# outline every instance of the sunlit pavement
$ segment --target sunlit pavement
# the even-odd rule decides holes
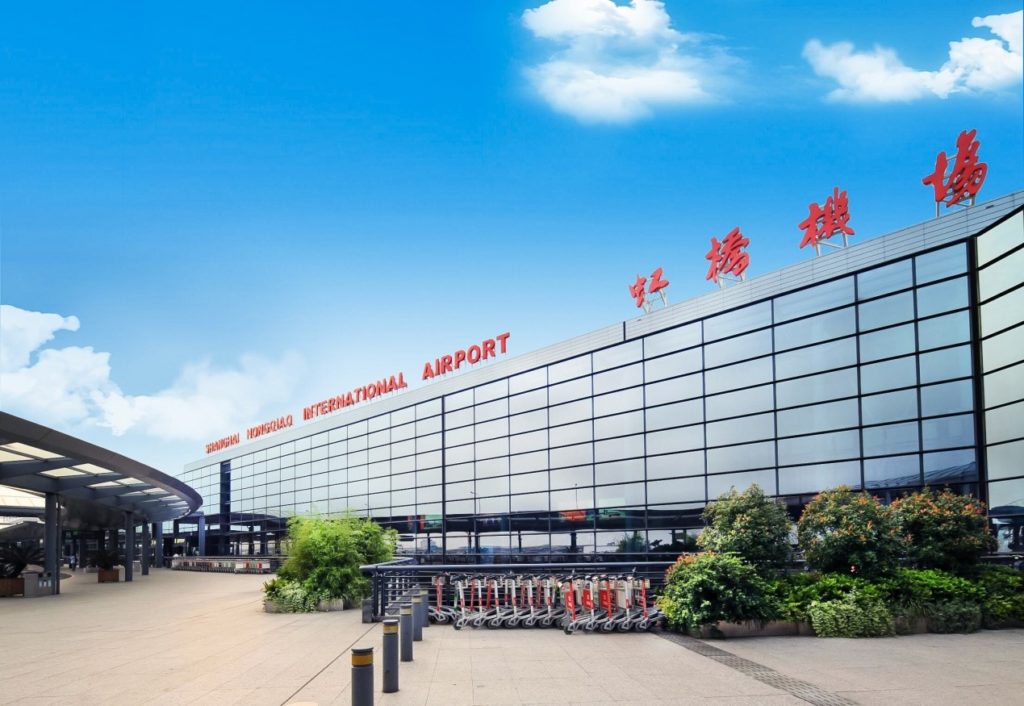
[[[803,704],[807,701],[660,637],[646,634],[564,634],[556,630],[454,630],[447,626],[430,626],[415,647],[415,661],[400,665],[400,693],[380,694],[381,625],[362,625],[358,611],[299,615],[263,614],[259,588],[265,576],[156,571],[129,584],[97,584],[95,574],[78,574],[63,583],[64,594],[50,599],[0,599],[0,634],[5,642],[0,667],[0,704],[350,704],[350,647],[375,646],[377,704],[705,704]],[[766,638],[720,641],[715,645],[835,697],[835,703],[918,704],[1021,703],[1024,685],[1024,629],[949,636],[928,635],[872,640],[828,640],[812,638]]]

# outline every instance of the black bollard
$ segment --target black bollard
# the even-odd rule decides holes
[[[424,605],[422,613],[422,628],[428,628],[430,625],[429,613],[430,603],[430,593],[428,589],[420,589],[420,591]]]
[[[412,632],[414,641],[422,641],[423,636],[422,625],[422,614],[425,607],[422,596],[417,593],[412,599],[413,617],[413,628]]]
[[[383,693],[393,693],[399,691],[399,648],[398,619],[391,618],[383,621]]]
[[[373,647],[352,648],[351,691],[352,697],[351,702],[353,706],[373,706],[374,695],[373,662]]]
[[[402,604],[400,608],[400,658],[402,662],[409,662],[413,661],[413,623],[412,606],[409,604]]]

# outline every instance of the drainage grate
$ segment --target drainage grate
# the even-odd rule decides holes
[[[656,634],[687,649],[714,660],[762,683],[785,692],[816,706],[856,706],[856,702],[839,695],[824,690],[807,682],[784,675],[771,668],[733,654],[700,640],[680,634],[658,630]]]

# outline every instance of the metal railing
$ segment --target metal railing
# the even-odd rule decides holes
[[[228,556],[224,557],[210,556],[175,556],[170,558],[170,568],[173,570],[226,573],[248,573],[267,574],[276,572],[285,557],[277,556]]]
[[[650,579],[652,588],[660,588],[663,583],[666,569],[672,565],[671,561],[607,562],[567,562],[496,564],[418,564],[411,557],[384,563],[360,566],[361,571],[371,578],[370,619],[376,621],[396,615],[398,603],[422,589],[428,589],[431,602],[436,598],[435,576],[514,576],[525,573],[535,574],[548,573],[557,576],[575,575],[580,577],[607,574],[632,575]],[[446,581],[442,587],[442,601],[450,604],[454,601],[452,581]]]

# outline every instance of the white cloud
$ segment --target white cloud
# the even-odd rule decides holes
[[[528,69],[527,76],[542,98],[554,109],[585,122],[626,123],[651,115],[656,108],[707,102],[716,98],[709,87],[734,60],[723,52],[705,48],[697,35],[681,33],[671,27],[671,20],[662,2],[655,0],[633,0],[627,5],[620,5],[611,0],[551,0],[544,5],[523,12],[522,22],[535,37],[557,43],[562,47],[543,62]],[[689,52],[680,51],[685,43]]]
[[[893,49],[877,46],[871,51],[856,51],[851,43],[845,41],[826,46],[815,38],[806,43],[803,54],[817,75],[835,80],[840,86],[827,94],[830,100],[852,102],[873,102],[910,101],[929,96],[945,98],[954,93],[994,91],[1018,85],[1024,75],[1022,51],[1022,25],[1024,10],[1013,13],[974,18],[971,25],[989,29],[998,39],[967,37],[949,43],[949,59],[936,71],[914,69],[905,65]]]
[[[256,422],[274,406],[286,404],[302,368],[302,359],[292,352],[275,361],[252,355],[243,355],[235,368],[219,369],[206,362],[187,365],[172,385],[152,395],[127,395],[111,378],[110,354],[87,347],[41,348],[58,329],[78,330],[78,318],[22,310],[5,304],[0,316],[0,349],[5,364],[0,369],[0,397],[4,409],[46,424],[61,426],[82,424],[106,428],[116,436],[136,431],[164,441],[207,441],[221,433],[227,433]]]

